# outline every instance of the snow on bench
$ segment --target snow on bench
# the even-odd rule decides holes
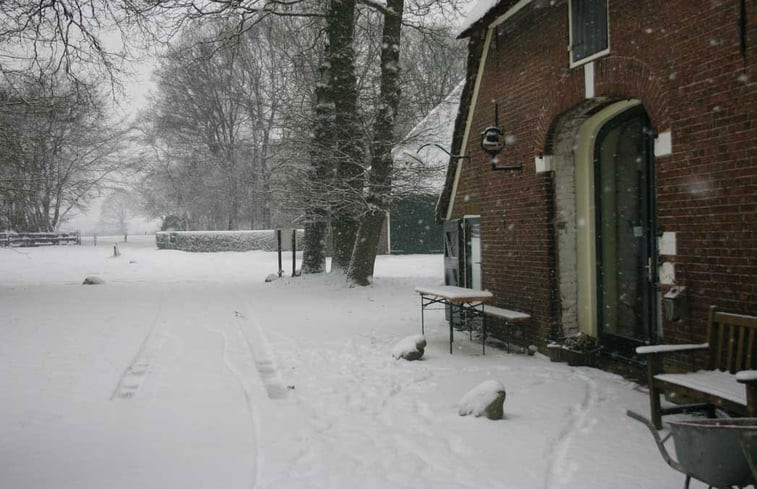
[[[511,339],[509,330],[512,328],[516,328],[521,329],[520,340],[523,344],[524,352],[526,349],[526,340],[525,331],[522,327],[524,322],[531,318],[531,315],[521,312],[494,306],[486,306],[484,310],[485,315],[497,318],[503,320],[505,326],[505,341],[508,353],[510,350]]]
[[[686,406],[662,407],[659,396],[667,392],[679,394],[685,399],[691,399],[699,403],[692,406],[703,407],[710,411],[717,407],[733,415],[752,417],[757,416],[757,376],[752,373],[736,373],[744,370],[749,371],[753,369],[754,342],[757,337],[757,316],[723,312],[713,305],[709,309],[705,343],[697,344],[643,346],[636,349],[637,354],[649,356],[647,363],[651,421],[655,428],[662,429],[662,415],[681,412]],[[703,351],[707,358],[702,358],[707,369],[689,373],[665,373],[665,354],[691,351]]]
[[[757,370],[744,370],[746,371],[741,371],[736,374],[737,381],[742,382],[750,382],[757,381]]]
[[[702,349],[709,349],[709,343],[702,343],[700,344],[670,344],[652,345],[637,347],[636,352],[643,355],[648,354],[686,351]]]
[[[532,317],[530,315],[522,312],[501,308],[494,306],[486,306],[484,313],[498,318],[503,319],[507,322],[521,322],[529,319]]]
[[[659,374],[655,376],[655,379],[698,391],[721,398],[746,406],[747,402],[746,391],[743,385],[737,382],[737,374],[733,374],[726,372],[715,370],[698,370],[700,371],[680,374]]]

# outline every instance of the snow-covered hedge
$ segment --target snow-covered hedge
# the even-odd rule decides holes
[[[195,252],[246,251],[256,250],[269,251],[277,251],[276,230],[256,230],[254,231],[166,231],[156,233],[156,244],[159,249],[170,249]],[[282,249],[291,251],[291,231],[284,231],[282,237]],[[297,248],[301,250],[304,236],[304,230],[297,230]]]

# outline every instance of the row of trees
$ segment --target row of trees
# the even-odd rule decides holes
[[[324,271],[326,239],[329,229],[334,241],[333,269],[345,271],[353,283],[367,284],[372,274],[381,223],[392,200],[398,195],[391,149],[405,132],[448,93],[462,73],[462,52],[446,30],[428,22],[456,6],[455,0],[287,0],[215,0],[211,2],[162,1],[145,4],[115,0],[63,0],[39,3],[35,9],[19,0],[9,0],[0,13],[0,36],[19,44],[31,38],[35,49],[29,67],[66,74],[77,89],[86,84],[77,67],[94,65],[117,82],[117,55],[105,48],[97,33],[108,26],[127,34],[135,29],[157,41],[169,41],[156,72],[158,86],[151,109],[139,123],[152,155],[140,188],[154,214],[178,216],[195,228],[269,227],[285,213],[305,224],[307,237],[303,272]],[[0,73],[9,78],[8,60],[21,58],[0,50]],[[406,185],[414,179],[406,174],[399,179]],[[405,91],[405,103],[400,104],[401,85]]]
[[[26,79],[17,83],[12,91],[0,84],[0,229],[11,229],[19,231],[54,231],[72,211],[83,209],[88,201],[104,186],[128,169],[123,154],[129,141],[128,130],[110,121],[104,113],[102,98],[78,91],[69,82],[43,78],[38,80]]]

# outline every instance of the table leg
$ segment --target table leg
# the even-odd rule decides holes
[[[453,339],[454,341],[453,334],[454,312],[454,307],[453,305],[450,309],[451,311],[449,324],[450,332],[450,337],[449,344],[450,354],[454,353],[453,352]]]
[[[425,330],[424,313],[424,299],[422,295],[421,296],[421,305],[422,325],[422,334],[426,335],[425,334]]]
[[[485,355],[485,350],[487,334],[486,323],[486,317],[484,307],[485,307],[483,303],[482,303],[481,307],[482,325],[482,331],[483,335],[482,344],[482,355]]]

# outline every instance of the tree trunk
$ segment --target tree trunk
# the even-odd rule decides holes
[[[349,265],[359,223],[360,210],[357,203],[362,192],[364,183],[362,163],[364,158],[362,130],[358,109],[355,67],[355,53],[353,48],[356,0],[331,0],[329,14],[335,21],[330,24],[328,31],[330,48],[329,57],[331,68],[331,90],[333,95],[335,111],[335,154],[331,156],[337,165],[335,186],[336,192],[335,198],[339,200],[332,222],[334,252],[332,260],[332,271],[346,271]]]
[[[391,153],[395,119],[400,97],[399,68],[399,58],[401,39],[401,25],[404,7],[404,0],[387,0],[387,10],[394,14],[385,14],[382,40],[381,63],[381,76],[379,112],[374,125],[374,136],[372,144],[372,154],[367,201],[369,208],[367,215],[362,219],[356,238],[348,273],[348,280],[355,285],[367,285],[371,282],[382,223],[391,201],[391,173],[393,166]]]
[[[319,67],[320,79],[315,90],[315,104],[312,137],[310,148],[309,193],[309,202],[305,211],[305,234],[302,269],[302,273],[321,273],[325,271],[327,218],[329,209],[321,194],[325,191],[331,167],[331,162],[329,155],[334,149],[334,105],[331,76],[331,66],[329,58],[330,46],[326,44],[324,56]],[[339,21],[332,15],[332,9],[328,9],[330,14],[326,16],[327,30],[332,30],[331,25]]]
[[[324,220],[305,223],[305,230],[303,260],[301,268],[303,274],[321,273],[325,272],[325,262],[326,256],[325,252],[326,228],[326,224]]]
[[[312,182],[316,193],[333,192],[326,200],[330,203],[322,210],[317,202],[322,196],[314,196],[313,201],[316,208],[307,210],[308,229],[316,235],[311,239],[306,237],[306,249],[302,272],[325,271],[326,218],[333,217],[334,256],[331,269],[344,271],[349,264],[357,227],[357,212],[354,205],[344,204],[350,201],[350,194],[362,191],[361,164],[363,151],[359,119],[357,112],[357,92],[355,75],[353,41],[356,0],[330,0],[326,18],[328,42],[321,70],[321,80],[316,90],[316,115],[314,123],[312,153],[313,177]],[[317,246],[319,250],[310,250],[310,246]],[[324,263],[315,263],[322,259]]]

